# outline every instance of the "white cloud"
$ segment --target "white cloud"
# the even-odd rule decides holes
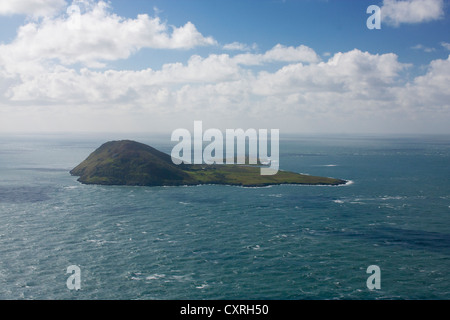
[[[7,15],[22,14],[36,17],[51,16],[61,11],[67,4],[64,0],[0,0],[0,15]]]
[[[444,4],[443,0],[384,0],[381,10],[383,22],[384,22],[390,25],[397,26],[404,23],[410,24],[426,22],[441,19],[444,15]]]
[[[279,44],[264,54],[263,60],[268,61],[272,61],[293,62],[297,61],[310,62],[317,62],[321,60],[314,50],[306,46],[302,45],[296,47],[287,47]]]
[[[188,49],[198,46],[215,45],[216,41],[211,37],[204,37],[191,22],[179,27],[170,27],[157,17],[150,17],[146,14],[138,15],[136,19],[126,19],[110,12],[108,6],[105,2],[101,1],[91,5],[85,13],[77,11],[72,12],[69,16],[62,16],[52,19],[45,19],[40,22],[30,22],[20,28],[16,38],[10,45],[0,45],[0,56],[9,57],[23,61],[47,61],[56,59],[64,65],[79,63],[89,66],[100,67],[104,66],[103,62],[127,58],[133,53],[142,48],[179,49]]]
[[[234,43],[225,44],[223,47],[224,50],[233,51],[248,51],[255,50],[258,48],[257,44],[254,43],[254,44],[250,46],[246,44],[238,42],[232,42]]]
[[[448,83],[450,83],[450,56],[446,59],[440,59],[432,61],[429,66],[426,74],[416,77],[412,82],[407,84],[404,88],[398,92],[398,102],[405,108],[413,108],[421,112],[427,111],[439,116],[444,112],[450,111],[450,92],[448,89]]]
[[[277,62],[298,62],[315,63],[321,60],[319,56],[312,48],[302,45],[295,47],[287,47],[277,43],[277,45],[263,54],[257,54],[247,53],[238,55],[233,59],[240,64],[245,65],[259,65],[264,63]]]
[[[13,101],[32,101],[37,100],[45,102],[49,102],[66,100],[75,103],[114,103],[120,100],[126,100],[130,103],[138,103],[152,93],[158,92],[159,94],[186,84],[192,85],[210,83],[220,83],[238,79],[242,71],[227,55],[212,55],[208,57],[192,56],[186,65],[179,63],[166,64],[159,70],[148,69],[137,71],[118,71],[114,70],[100,71],[95,71],[85,68],[78,72],[70,68],[60,66],[51,71],[41,72],[28,76],[27,80],[16,86],[10,88],[8,92],[9,98]]]
[[[445,112],[449,110],[450,94],[447,89],[450,78],[450,59],[433,61],[426,73],[405,84],[401,74],[409,66],[400,62],[395,54],[373,54],[355,49],[351,51],[336,53],[326,61],[304,64],[300,62],[287,63],[275,71],[256,71],[236,61],[236,56],[210,54],[206,57],[192,56],[187,63],[169,63],[157,70],[149,69],[135,71],[127,70],[92,70],[85,68],[78,71],[67,66],[55,66],[49,69],[41,69],[39,73],[24,70],[15,81],[1,85],[3,96],[2,102],[35,110],[39,105],[42,112],[40,117],[65,120],[68,128],[74,128],[74,119],[89,119],[95,114],[111,125],[123,117],[123,123],[129,123],[126,127],[133,130],[140,126],[144,131],[148,128],[144,120],[159,119],[151,125],[159,125],[164,118],[169,123],[176,125],[195,119],[218,121],[214,125],[218,127],[228,121],[235,126],[245,119],[247,127],[251,126],[253,121],[271,121],[271,127],[278,126],[292,130],[296,128],[334,130],[330,126],[355,124],[355,130],[376,129],[375,124],[386,124],[397,121],[407,123],[412,119],[431,114],[441,114],[440,119],[446,119]],[[11,114],[1,114],[1,125],[8,129],[11,118],[19,113],[10,108]],[[97,129],[94,119],[90,129]],[[270,50],[260,55],[265,56]]]
[[[326,62],[308,65],[298,64],[290,64],[273,73],[265,72],[260,73],[254,85],[254,93],[260,95],[280,95],[299,94],[304,96],[313,93],[330,93],[336,96],[335,104],[340,104],[347,100],[342,96],[349,95],[357,99],[377,100],[384,97],[387,89],[394,85],[397,76],[407,65],[399,63],[395,54],[374,55],[356,49],[345,53],[337,53]],[[323,100],[319,96],[316,101]],[[311,100],[311,105],[315,104]]]
[[[350,99],[360,99],[377,100],[384,99],[391,86],[396,85],[396,77],[407,66],[398,62],[395,54],[374,55],[356,50],[336,54],[326,62],[306,64],[298,63],[288,64],[274,72],[263,71],[256,73],[247,69],[227,54],[211,55],[206,58],[193,55],[187,64],[176,63],[166,64],[159,70],[148,69],[139,71],[92,71],[84,68],[79,72],[69,68],[60,66],[53,70],[23,77],[21,83],[10,87],[8,98],[18,102],[37,101],[52,103],[56,101],[78,104],[89,103],[96,105],[106,104],[110,106],[124,101],[131,105],[150,104],[161,111],[162,106],[174,108],[186,108],[190,110],[209,110],[213,106],[226,109],[230,107],[241,108],[244,101],[257,100],[266,107],[273,97],[278,97],[296,108],[310,107],[324,100],[320,94],[331,96],[342,105]],[[307,105],[298,103],[301,96],[308,101]],[[309,99],[314,93],[318,95],[313,102]],[[272,49],[261,56],[271,56]],[[248,108],[256,108],[249,104]]]
[[[425,52],[430,53],[436,51],[436,49],[434,48],[427,47],[421,44],[418,44],[410,48],[416,50],[421,50]]]
[[[441,42],[441,44],[445,49],[450,50],[450,43],[445,42]]]
[[[171,36],[166,36],[162,43],[158,43],[160,46],[160,48],[181,49],[189,49],[198,46],[216,45],[218,43],[211,37],[204,37],[196,28],[190,21],[183,26],[178,28],[174,28]],[[152,47],[151,43],[148,47]],[[160,22],[159,19],[156,21]],[[164,31],[167,32],[167,29]]]

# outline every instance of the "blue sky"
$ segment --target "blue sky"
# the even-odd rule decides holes
[[[181,127],[191,127],[194,120],[203,120],[208,127],[229,128],[283,128],[285,132],[314,133],[449,133],[450,107],[450,36],[449,1],[443,0],[138,0],[127,1],[67,0],[0,0],[0,131],[168,131]],[[369,15],[365,12],[369,5],[377,5],[382,9],[381,30],[370,30],[365,26]]]

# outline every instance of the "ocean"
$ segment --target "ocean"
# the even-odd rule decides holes
[[[297,186],[289,185],[254,188],[209,185],[188,187],[139,187],[82,185],[68,172],[104,142],[123,138],[137,140],[169,153],[173,146],[169,135],[47,134],[0,134],[0,299],[115,300],[202,300],[243,299],[248,300],[371,299],[450,299],[450,136],[367,136],[345,135],[340,136],[288,135],[280,135],[280,169],[349,180],[346,186]],[[369,289],[367,268],[374,265],[379,267],[379,289]],[[80,290],[70,290],[68,266],[78,266]]]

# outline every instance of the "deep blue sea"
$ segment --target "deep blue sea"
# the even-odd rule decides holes
[[[337,187],[284,185],[261,188],[247,188],[228,186],[152,187],[89,186],[80,184],[68,172],[104,142],[119,139],[133,139],[169,153],[173,146],[169,135],[89,135],[85,134],[17,135],[1,134],[0,139],[0,299],[155,299],[159,300],[206,299],[450,299],[450,136],[280,136],[280,167],[285,170],[352,180],[350,184]],[[69,290],[67,268],[72,265],[80,267],[80,290]],[[367,267],[379,265],[381,289],[369,290]]]

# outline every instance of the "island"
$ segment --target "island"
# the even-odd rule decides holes
[[[212,184],[217,185],[227,185],[249,187],[258,187],[287,184],[298,185],[327,185],[334,186],[346,184],[346,180],[313,176],[285,171],[280,171],[272,176],[261,176],[260,171],[260,165],[216,164],[212,165],[186,164],[174,165],[171,156],[145,144],[129,140],[121,141],[111,141],[103,144],[70,172],[72,176],[79,177],[78,181],[83,184],[106,185],[147,186],[186,186]]]

